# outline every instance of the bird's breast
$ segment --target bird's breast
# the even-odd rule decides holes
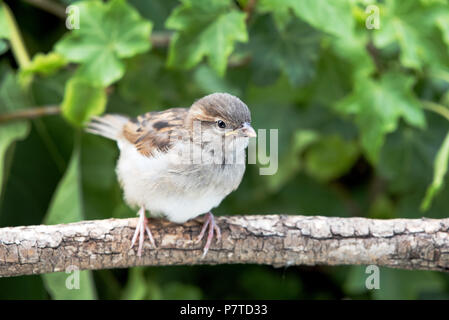
[[[126,146],[122,148],[117,167],[117,174],[123,190],[126,202],[132,206],[144,207],[153,214],[165,216],[170,221],[181,223],[209,211],[220,204],[225,197],[239,186],[245,170],[245,163],[185,163],[176,158],[177,154],[173,152],[161,153],[152,158],[144,157],[132,147]]]

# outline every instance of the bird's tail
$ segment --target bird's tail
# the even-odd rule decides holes
[[[130,119],[125,116],[113,114],[107,114],[100,117],[93,117],[87,127],[85,131],[102,136],[116,141],[122,137],[123,127]]]

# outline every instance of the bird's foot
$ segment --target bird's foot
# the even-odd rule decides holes
[[[132,239],[130,248],[132,248],[136,242],[138,235],[139,237],[139,245],[137,255],[139,258],[141,255],[145,236],[145,232],[146,232],[149,238],[152,245],[156,248],[156,245],[154,239],[150,230],[147,224],[148,224],[148,219],[145,214],[145,210],[143,207],[139,210],[138,215],[139,213],[138,223]]]
[[[209,211],[205,216],[205,221],[203,225],[202,229],[196,241],[199,242],[203,239],[207,228],[208,230],[208,234],[207,238],[206,243],[203,249],[203,253],[202,258],[204,258],[207,253],[212,242],[212,240],[215,233],[216,237],[216,241],[219,242],[221,239],[221,232],[215,221],[213,214]]]

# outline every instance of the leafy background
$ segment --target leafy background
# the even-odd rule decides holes
[[[51,224],[92,219],[133,217],[135,213],[124,204],[114,171],[118,151],[113,142],[84,133],[81,126],[89,117],[106,111],[135,115],[151,110],[189,105],[196,99],[211,92],[224,91],[240,96],[252,110],[254,128],[279,129],[279,171],[273,176],[259,176],[259,165],[250,165],[241,186],[215,210],[215,214],[294,214],[380,218],[446,217],[449,210],[449,188],[444,187],[449,154],[449,2],[444,0],[237,0],[151,0],[76,1],[80,15],[80,29],[71,31],[66,28],[65,6],[73,4],[70,0],[48,1],[45,8],[33,6],[31,1],[0,1],[0,114],[41,107],[61,106],[61,115],[0,123],[0,226]],[[65,273],[0,279],[0,298],[67,299],[152,299],[253,298],[286,299],[397,298],[404,299],[449,298],[449,279],[447,275],[433,272],[381,269],[380,290],[366,290],[364,266],[275,268],[251,265],[189,267],[155,267],[82,272],[80,290],[66,290]],[[379,9],[380,29],[367,29],[365,23],[372,12],[365,10],[372,3]]]

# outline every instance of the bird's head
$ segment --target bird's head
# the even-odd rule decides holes
[[[188,121],[187,125],[194,130],[200,128],[202,142],[226,143],[226,149],[245,148],[248,144],[249,137],[256,137],[256,132],[251,126],[251,115],[247,105],[238,98],[232,95],[225,93],[215,93],[206,96],[196,101],[189,109]]]

